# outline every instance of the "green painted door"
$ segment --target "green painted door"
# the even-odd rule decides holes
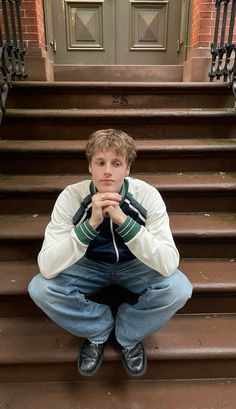
[[[179,38],[181,33],[182,7],[183,0],[143,0],[79,0],[45,0],[45,9],[47,29],[48,45],[54,64],[117,65],[170,65],[179,64],[180,49],[179,45],[183,43],[183,39]]]

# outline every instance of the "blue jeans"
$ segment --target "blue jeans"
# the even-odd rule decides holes
[[[133,346],[143,339],[161,328],[186,302],[192,295],[192,286],[186,276],[178,270],[169,277],[164,277],[157,272],[136,259],[125,263],[109,264],[105,262],[95,262],[84,257],[75,264],[65,270],[53,279],[46,279],[40,274],[34,277],[29,285],[29,292],[36,305],[40,308],[56,323],[74,335],[86,338],[93,342],[101,343],[107,340],[111,331],[115,328],[116,340],[124,347]],[[119,285],[138,295],[138,300],[136,304],[123,303],[119,306],[115,319],[109,306],[97,303],[86,298],[90,295],[111,284]]]

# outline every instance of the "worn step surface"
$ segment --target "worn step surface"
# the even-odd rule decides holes
[[[211,293],[231,292],[236,292],[236,282],[235,278],[236,270],[236,259],[216,259],[182,259],[180,262],[180,270],[186,274],[194,286],[194,292],[208,293],[210,289]],[[31,279],[37,272],[38,268],[35,260],[30,261],[24,261],[20,262],[16,261],[6,262],[0,262],[0,295],[26,294],[28,284]]]
[[[148,82],[147,81],[173,82],[175,81],[182,82],[183,74],[183,65],[104,65],[87,65],[55,64],[54,69],[54,73],[55,81],[66,81],[69,83],[71,80],[76,81],[120,81],[131,82],[135,81],[139,82],[142,81]]]
[[[227,139],[204,139],[200,140],[196,139],[143,140],[137,140],[136,143],[138,156],[132,167],[132,173],[146,173],[173,172],[220,172],[231,172],[236,171],[236,139],[231,138]],[[17,174],[56,174],[60,173],[67,174],[88,174],[88,165],[85,153],[86,140],[76,141],[47,141],[49,140],[38,141],[16,140],[12,141],[2,140],[0,143],[0,152],[1,156],[0,173]]]
[[[235,211],[236,207],[236,173],[215,172],[202,173],[155,174],[139,173],[132,173],[131,176],[141,179],[154,186],[159,190],[163,197],[167,206],[168,211],[216,211]],[[51,212],[57,196],[68,185],[73,184],[90,177],[90,175],[82,175],[78,174],[68,175],[14,175],[2,174],[0,177],[0,214],[29,212],[40,213],[47,213]]]
[[[235,257],[236,235],[236,220],[235,213],[171,213],[170,218],[171,226],[173,234],[182,257],[204,257],[211,258],[216,256],[221,257]],[[45,228],[49,220],[49,215],[40,215],[36,213],[28,215],[0,215],[0,260],[10,260],[14,259],[19,260],[36,257],[41,246]]]
[[[87,82],[52,82],[48,83],[23,81],[25,82],[14,82],[12,88],[9,92],[7,103],[7,109],[15,108],[22,107],[20,108],[59,109],[80,108],[84,109],[93,108],[171,108],[230,108],[234,106],[234,98],[232,92],[227,83],[179,83],[137,82],[95,82],[91,81]]]
[[[174,316],[160,331],[151,337],[145,339],[144,344],[148,360],[148,370],[142,379],[190,379],[236,377],[236,314],[183,315],[179,314]],[[48,319],[39,317],[28,318],[0,318],[0,325],[0,381],[4,382],[33,381],[63,381],[78,380],[83,378],[77,373],[76,364],[79,350],[82,340],[66,332]],[[118,380],[130,378],[123,369],[121,362],[119,348],[112,342],[106,344],[104,362],[94,379]]]
[[[236,259],[183,259],[180,264],[180,270],[184,272],[188,277],[193,285],[193,297],[188,302],[182,311],[186,313],[210,313],[224,313],[236,312],[235,298],[236,292],[236,283],[235,279],[236,265]],[[42,315],[42,313],[34,304],[31,300],[28,294],[27,288],[32,277],[38,273],[38,267],[35,261],[18,262],[16,261],[4,262],[0,262],[0,317],[29,316]],[[105,301],[112,302],[113,298],[121,298],[120,289],[116,292],[115,288],[111,288],[99,297]],[[129,295],[124,292],[123,296],[128,300]]]
[[[0,402],[2,408],[17,409],[23,408],[26,409],[52,409],[52,404],[58,409],[80,408],[89,409],[147,409],[195,409],[235,409],[236,391],[236,379],[230,379],[224,380],[207,380],[151,381],[139,380],[138,384],[134,381],[130,380],[115,382],[116,381],[74,382],[67,383],[60,382],[22,383],[4,384],[0,385]]]
[[[22,139],[22,134],[27,139],[62,139],[67,140],[80,139],[83,134],[83,139],[87,139],[90,134],[96,130],[110,128],[117,128],[125,130],[134,138],[187,138],[191,137],[204,138],[227,138],[236,136],[235,127],[236,112],[233,108],[211,109],[169,109],[142,108],[136,109],[132,108],[122,109],[118,108],[96,109],[16,109],[7,109],[1,129],[1,137],[4,139]]]

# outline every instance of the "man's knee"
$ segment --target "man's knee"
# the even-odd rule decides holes
[[[163,280],[161,284],[159,283],[152,285],[149,291],[148,297],[151,304],[155,305],[155,303],[160,304],[171,306],[177,310],[183,307],[187,301],[192,295],[192,285],[184,274],[178,271],[171,276]]]
[[[31,280],[28,286],[28,291],[30,296],[37,305],[40,305],[46,298],[48,283],[49,280],[45,279],[41,274],[38,274]]]
[[[171,285],[171,293],[173,297],[172,303],[174,301],[177,305],[178,303],[178,308],[180,308],[184,306],[187,301],[191,298],[192,294],[192,289],[193,291],[192,285],[188,279],[182,272],[178,271],[173,275],[173,279],[174,280],[170,281]]]

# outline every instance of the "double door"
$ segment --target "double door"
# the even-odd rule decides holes
[[[45,4],[48,45],[52,58],[56,64],[133,65],[169,65],[180,63],[181,47],[184,43],[187,22],[186,17],[189,0],[143,0],[79,0],[45,0]]]

